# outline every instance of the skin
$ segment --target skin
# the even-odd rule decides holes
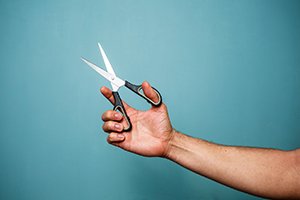
[[[131,132],[124,132],[123,129],[126,125],[122,115],[118,112],[111,110],[106,111],[102,116],[103,124],[103,130],[108,133],[107,142],[130,152],[144,156],[151,157],[162,157],[170,160],[196,173],[238,190],[262,197],[276,199],[300,199],[300,149],[289,151],[285,151],[273,149],[257,148],[218,145],[204,140],[188,136],[177,131],[172,126],[168,115],[167,106],[163,103],[158,107],[153,107],[146,111],[140,111],[133,108],[123,102],[125,108],[133,126]],[[148,82],[143,82],[142,87],[145,95],[156,102],[158,98]],[[114,101],[111,90],[105,87],[101,87],[101,92],[112,104]]]

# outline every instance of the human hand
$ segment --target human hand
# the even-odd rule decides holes
[[[108,133],[107,142],[111,144],[119,147],[127,151],[135,153],[143,156],[147,156],[151,157],[156,156],[165,157],[168,150],[168,144],[172,137],[174,130],[172,127],[168,114],[166,105],[163,103],[158,107],[152,106],[148,111],[142,111],[134,109],[124,102],[123,102],[126,112],[130,119],[132,126],[132,130],[125,132],[123,129],[126,123],[121,113],[111,110],[104,112],[101,119],[104,121],[103,130]],[[159,99],[149,83],[143,81],[142,87],[144,94],[149,98],[155,102]],[[111,90],[106,87],[101,87],[101,93],[112,103],[114,103],[114,98]]]

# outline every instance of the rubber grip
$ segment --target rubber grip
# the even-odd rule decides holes
[[[148,100],[146,101],[156,107],[160,106],[162,102],[162,97],[158,90],[153,87],[152,88],[156,93],[159,99],[157,102],[155,102],[150,99],[141,92],[142,90],[142,85],[136,85],[131,83],[127,81],[125,81],[125,86],[129,89],[137,94],[146,100]]]
[[[132,127],[132,125],[130,121],[130,119],[127,114],[121,99],[118,93],[119,92],[112,92],[113,95],[115,100],[114,106],[113,110],[117,111],[118,110],[123,116],[127,124],[127,126],[122,130],[126,131],[130,131]]]

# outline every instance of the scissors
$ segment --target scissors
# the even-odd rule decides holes
[[[132,125],[124,107],[122,100],[118,92],[119,88],[123,86],[127,87],[129,89],[138,95],[146,100],[151,104],[156,107],[160,106],[162,102],[162,98],[159,92],[159,91],[152,87],[156,93],[158,97],[158,101],[156,102],[153,101],[143,94],[142,89],[142,85],[137,85],[133,84],[128,81],[125,80],[125,81],[116,76],[112,66],[109,61],[100,43],[98,43],[98,46],[105,65],[107,70],[108,71],[106,71],[89,61],[82,57],[81,58],[84,62],[101,75],[109,81],[110,81],[112,88],[112,93],[115,100],[113,110],[118,110],[123,116],[128,126],[124,127],[124,131],[130,131],[132,127]]]

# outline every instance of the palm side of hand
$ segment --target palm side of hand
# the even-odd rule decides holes
[[[107,141],[111,144],[119,147],[123,149],[140,155],[147,156],[163,156],[167,150],[168,143],[172,136],[173,130],[168,116],[167,107],[163,103],[158,107],[153,107],[146,111],[140,111],[133,108],[129,106],[123,101],[124,106],[129,117],[131,121],[132,127],[131,131],[126,132],[122,130],[126,123],[121,114],[116,111],[109,110],[105,112],[102,116],[104,122],[103,126],[103,130],[109,134]],[[155,96],[150,93],[154,94],[152,89],[150,85],[145,81],[142,86],[143,86],[143,90],[146,96],[155,100]],[[101,93],[112,103],[114,103],[114,99],[111,90],[105,87],[101,87]],[[117,113],[118,117],[115,117]],[[118,128],[115,128],[117,124]]]
[[[133,126],[130,132],[121,132],[125,135],[125,140],[116,144],[118,146],[128,151],[139,154],[145,156],[164,156],[169,141],[173,130],[168,115],[166,106],[163,104],[157,108],[153,107],[149,110],[145,111],[139,111],[134,109],[130,107],[128,109],[128,114],[131,120],[132,126]]]

